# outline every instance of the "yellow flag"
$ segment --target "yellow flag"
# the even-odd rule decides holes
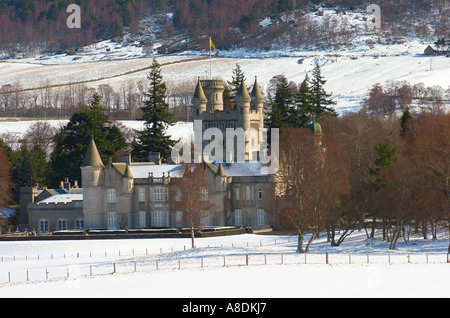
[[[214,49],[212,50],[216,51],[216,48],[212,41],[212,39],[210,39],[210,46]]]

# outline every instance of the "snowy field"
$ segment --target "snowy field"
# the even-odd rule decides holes
[[[190,249],[190,239],[83,240],[77,241],[0,242],[0,297],[50,298],[54,297],[67,298],[89,297],[114,298],[369,298],[450,298],[450,265],[447,261],[448,236],[444,231],[436,241],[413,237],[409,243],[399,242],[397,251],[387,251],[388,244],[379,239],[367,240],[365,231],[353,233],[340,247],[331,247],[324,236],[314,242],[308,255],[296,253],[297,236],[243,234],[234,236],[195,239],[197,249]]]
[[[347,48],[337,51],[322,51],[318,50],[304,51],[286,50],[263,52],[255,52],[246,50],[226,51],[219,51],[212,61],[212,75],[231,82],[233,69],[239,63],[247,79],[247,85],[251,85],[256,75],[264,93],[266,93],[271,77],[278,75],[285,75],[287,79],[298,84],[304,79],[306,73],[312,70],[316,62],[321,66],[323,75],[327,81],[326,89],[333,94],[338,112],[355,111],[359,110],[362,102],[371,87],[378,83],[383,84],[393,81],[405,81],[412,85],[422,83],[426,86],[440,85],[446,91],[450,86],[450,58],[443,56],[429,57],[422,54],[429,43],[408,39],[404,44],[386,45],[376,45],[370,49],[365,43],[366,38],[362,37]],[[86,60],[86,53],[79,60],[68,62],[67,56],[48,56],[43,59],[4,60],[0,62],[0,85],[20,83],[22,88],[37,88],[49,85],[64,85],[82,83],[94,88],[105,83],[118,90],[131,82],[146,81],[153,57],[138,55],[118,57],[111,60],[104,59],[104,44],[100,44],[96,59]],[[210,65],[208,54],[201,52],[190,51],[169,56],[154,55],[162,65],[162,75],[169,87],[188,81],[195,82],[198,77],[204,77],[209,73]],[[121,50],[130,50],[128,45]],[[301,58],[302,64],[297,63]]]

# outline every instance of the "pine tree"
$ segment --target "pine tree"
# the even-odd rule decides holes
[[[228,85],[225,90],[224,95],[224,103],[227,105],[231,104],[231,108],[234,109],[236,108],[235,98],[240,87],[241,83],[246,81],[246,78],[241,68],[240,64],[237,63],[235,69],[233,69],[232,81],[227,81]]]
[[[311,88],[311,92],[313,100],[313,112],[315,117],[319,117],[323,115],[330,115],[337,116],[337,114],[331,106],[336,105],[336,103],[330,98],[332,95],[326,92],[324,88],[326,81],[321,74],[321,70],[319,65],[317,64],[312,72],[312,78],[310,82]]]
[[[311,93],[311,89],[309,85],[309,78],[307,74],[304,80],[299,87],[298,92],[295,96],[295,109],[292,120],[293,126],[298,128],[301,127],[305,127],[312,119],[314,111],[313,110],[313,98]]]
[[[148,91],[145,95],[146,99],[142,108],[143,118],[145,122],[145,130],[137,132],[137,139],[133,143],[132,155],[136,161],[147,161],[150,153],[160,153],[163,160],[167,160],[170,156],[171,152],[177,141],[175,141],[165,134],[168,126],[175,124],[172,120],[173,115],[169,111],[169,106],[166,100],[166,95],[167,89],[166,85],[162,80],[160,65],[155,58],[151,66],[151,71],[147,78],[150,80],[150,87]]]
[[[50,172],[51,184],[55,186],[65,178],[81,181],[81,166],[91,138],[94,138],[100,154],[105,165],[117,153],[126,149],[127,145],[122,133],[117,126],[113,125],[106,114],[106,109],[100,105],[101,97],[97,92],[93,96],[89,106],[83,105],[78,112],[74,113],[67,125],[55,134],[54,143],[54,148],[50,158],[49,168]]]
[[[276,88],[275,95],[273,99],[269,93],[269,101],[272,107],[268,117],[267,124],[267,128],[279,128],[292,127],[293,114],[294,110],[294,95],[292,90],[285,76],[281,76]]]
[[[372,183],[377,191],[381,190],[387,186],[384,174],[387,171],[392,168],[396,160],[398,149],[395,147],[392,148],[389,138],[387,138],[375,147],[375,149],[378,155],[374,162],[375,164],[375,168],[370,168],[369,171],[370,174],[374,179]]]

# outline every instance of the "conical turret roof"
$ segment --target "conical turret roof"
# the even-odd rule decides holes
[[[207,99],[201,84],[200,79],[198,81],[194,95],[192,99],[192,101],[196,101],[207,102]]]
[[[88,147],[88,149],[83,162],[82,167],[104,167],[102,160],[98,151],[97,147],[93,138],[92,138]]]
[[[257,79],[255,76],[255,82],[252,91],[251,96],[252,100],[259,101],[257,102],[263,101],[265,100],[262,93],[259,85],[257,81]]]
[[[251,101],[251,98],[248,92],[247,86],[246,85],[244,81],[243,80],[237,92],[236,96],[236,100],[249,101]]]
[[[222,177],[226,177],[226,176],[222,163],[220,163],[218,168],[217,171],[217,175],[221,176]]]

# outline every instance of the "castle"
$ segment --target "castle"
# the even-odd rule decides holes
[[[161,159],[157,156],[149,156],[149,163],[133,163],[129,155],[123,156],[122,161],[104,165],[98,151],[94,140],[91,140],[81,168],[83,193],[82,209],[74,210],[70,220],[77,220],[67,222],[67,213],[58,216],[56,204],[52,205],[52,212],[46,213],[42,204],[38,210],[37,203],[29,204],[31,219],[30,228],[36,228],[38,232],[61,230],[60,225],[65,224],[64,229],[79,229],[81,224],[85,229],[106,229],[110,230],[125,229],[177,228],[189,226],[182,211],[178,211],[174,206],[171,197],[175,195],[174,180],[182,178],[189,165],[184,163],[172,164],[161,164]],[[212,161],[205,157],[197,165],[206,170],[206,179],[208,186],[202,198],[214,204],[215,208],[201,217],[201,226],[276,227],[279,222],[275,204],[275,175],[258,158],[259,145],[262,141],[260,134],[245,135],[245,160],[237,160],[237,151],[233,154],[227,153],[224,161]],[[236,109],[228,111],[224,110],[223,100],[224,84],[219,80],[199,80],[192,101],[194,120],[202,123],[202,134],[210,128],[218,128],[225,137],[227,128],[247,130],[252,127],[256,132],[264,127],[263,105],[264,99],[256,79],[250,95],[244,82],[236,95]],[[204,147],[208,141],[203,140]],[[223,148],[227,149],[224,141]]]

